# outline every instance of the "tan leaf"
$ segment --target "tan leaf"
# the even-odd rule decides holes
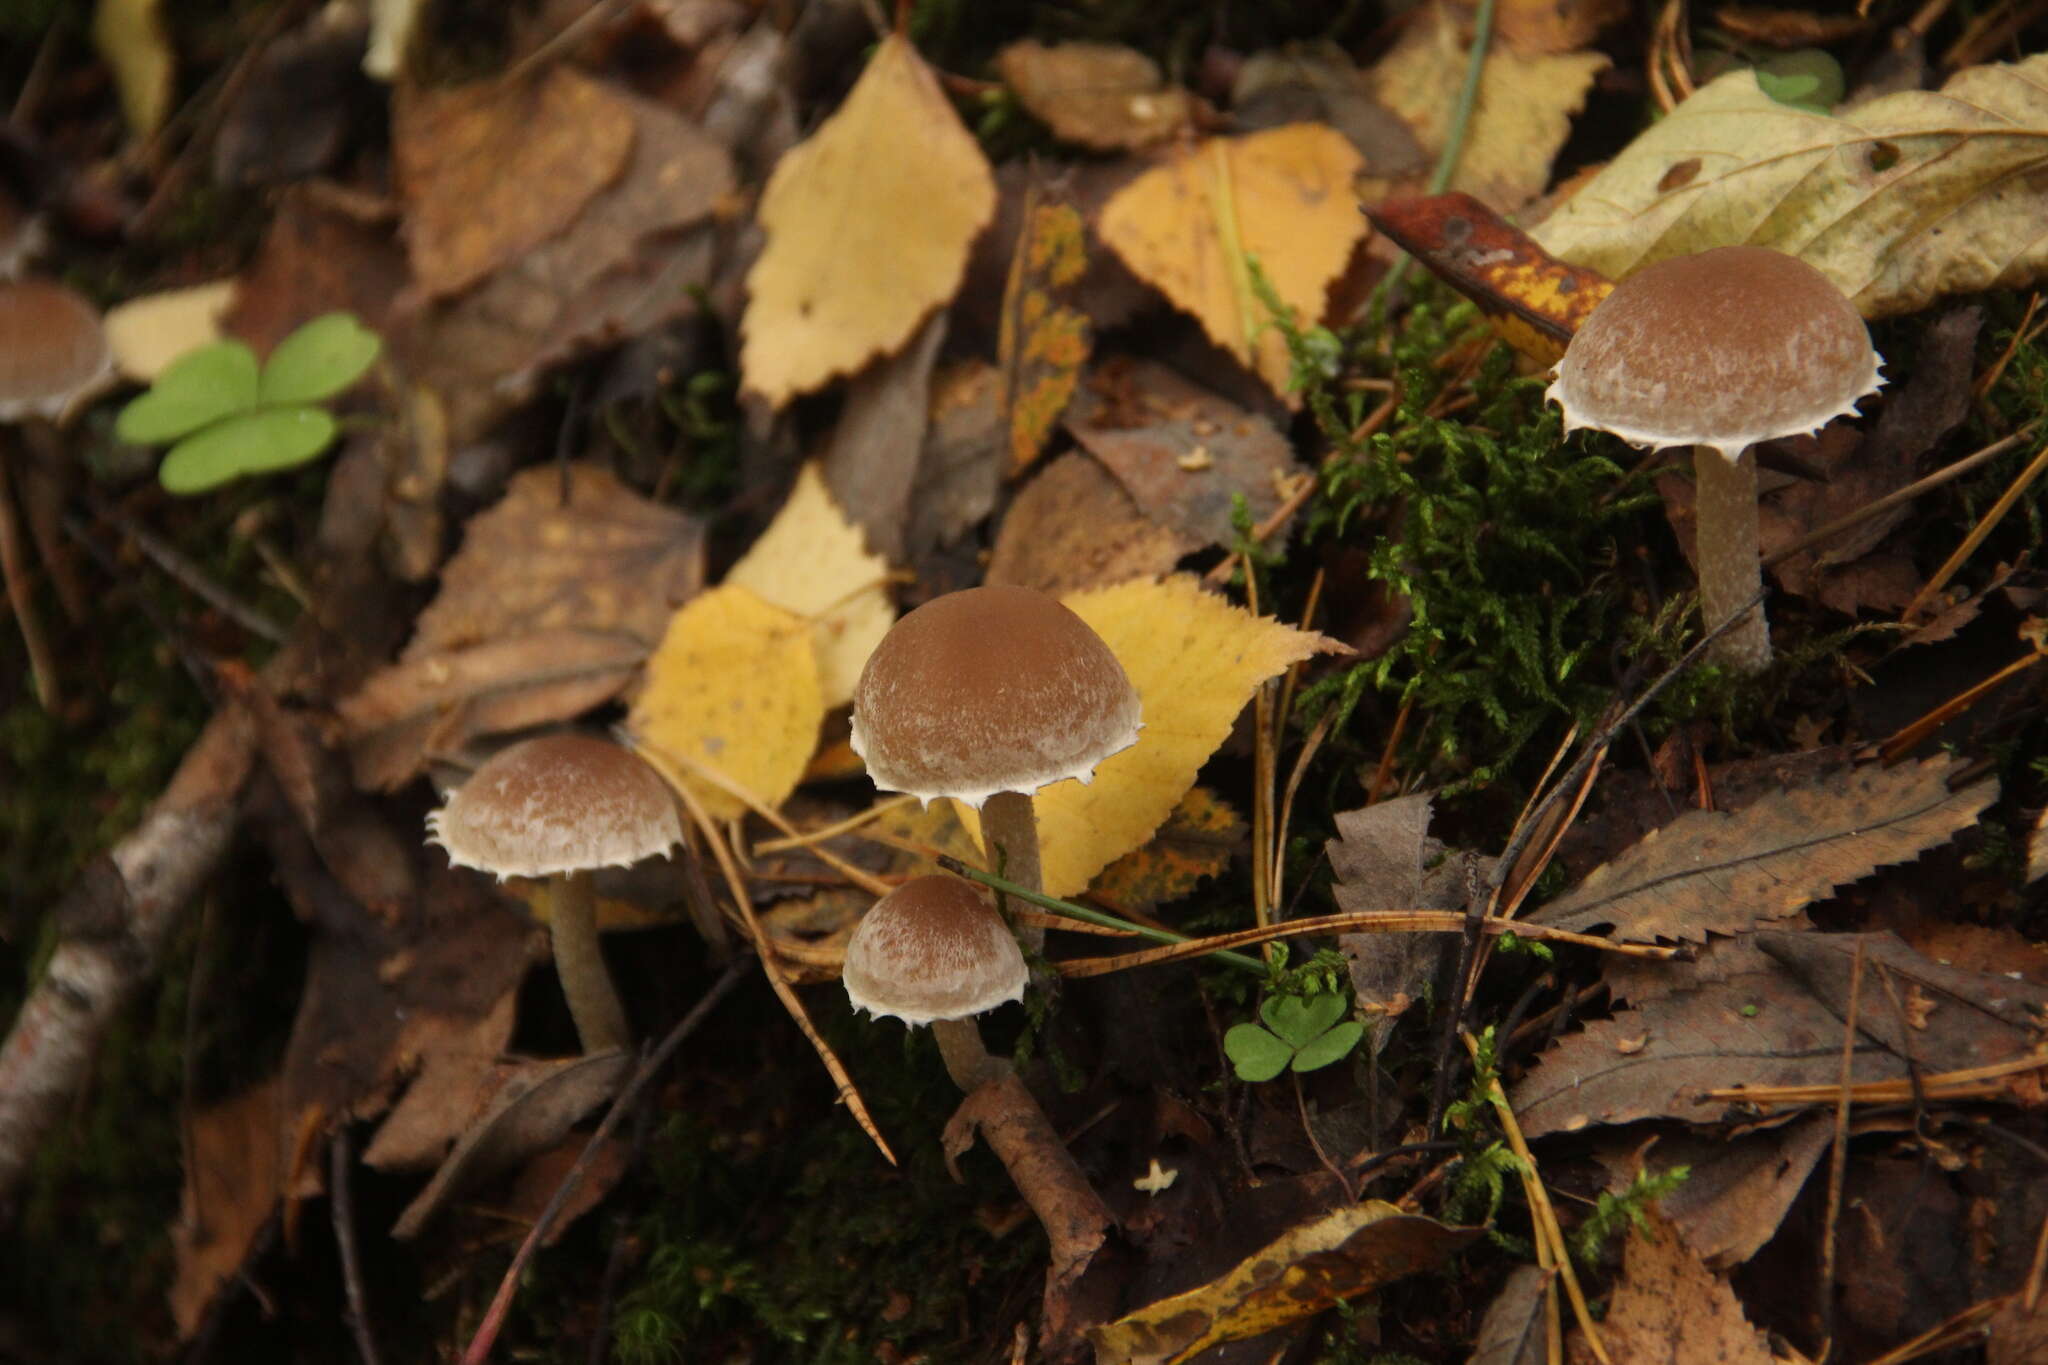
[[[1735,815],[1694,810],[1656,831],[1528,918],[1533,922],[1580,931],[1611,924],[1615,938],[1639,943],[1661,939],[1701,941],[1710,933],[1733,934],[1786,916],[1887,864],[1910,860],[1968,827],[1997,796],[1996,782],[1981,782],[1951,793],[1947,781],[1966,765],[1963,759],[1938,758],[1893,769],[1860,768],[1764,797]]]
[[[1057,594],[1169,573],[1182,556],[1200,547],[1198,539],[1152,521],[1138,509],[1134,499],[1100,463],[1084,453],[1072,452],[1057,457],[1015,496],[1003,518],[985,582],[1032,587]]]
[[[107,311],[103,326],[117,366],[124,377],[143,383],[152,382],[170,363],[191,350],[221,339],[221,320],[235,300],[236,284],[234,280],[220,280],[205,284],[163,291],[131,299]]]
[[[451,89],[403,90],[395,103],[392,141],[396,175],[408,209],[408,242],[418,286],[430,297],[459,292],[562,229],[624,168],[634,139],[634,119],[626,100],[608,86],[558,62],[533,80],[487,80]]]
[[[1579,110],[1595,76],[1611,63],[1603,54],[1588,52],[1531,54],[1505,47],[1490,49],[1483,65],[1480,87],[1463,146],[1447,189],[1471,194],[1503,213],[1519,208],[1548,185],[1552,161],[1570,131],[1570,117]],[[1432,160],[1442,152],[1451,131],[1455,104],[1445,93],[1458,88],[1468,63],[1469,43],[1446,5],[1435,3],[1415,18],[1386,57],[1368,73],[1368,85],[1376,100],[1405,121]]]
[[[829,709],[849,702],[865,660],[896,618],[886,591],[888,562],[867,550],[864,536],[832,499],[815,463],[805,464],[784,507],[748,551],[727,573],[726,583],[750,589],[763,600],[809,621],[819,666],[824,705]]]
[[[2027,285],[2048,265],[2048,236],[2037,229],[2048,214],[2048,55],[1960,71],[1938,91],[1910,90],[1881,97],[1834,117],[1773,101],[1747,69],[1719,77],[1643,133],[1534,231],[1536,240],[1555,255],[1618,280],[1651,261],[1723,245],[1752,242],[1798,255],[1827,274],[1869,318],[1916,311],[1943,294]]]
[[[1160,582],[1142,581],[1071,595],[1064,600],[1114,651],[1141,699],[1143,726],[1137,743],[1100,764],[1091,783],[1069,780],[1041,790],[1034,799],[1041,844],[1042,881],[1047,894],[1064,897],[1083,890],[1107,864],[1144,844],[1164,823],[1194,783],[1199,769],[1222,743],[1258,684],[1317,652],[1343,648],[1323,637],[1253,614],[1203,590],[1193,577],[1177,576]],[[979,834],[977,813],[962,808],[961,819]]]
[[[1645,1226],[1631,1226],[1625,1249],[1622,1281],[1613,1289],[1600,1332],[1612,1359],[1635,1365],[1697,1365],[1710,1360],[1719,1365],[1775,1365],[1777,1358],[1763,1332],[1749,1322],[1729,1282],[1706,1267],[1663,1218],[1652,1211]]]
[[[1165,87],[1157,64],[1136,49],[1108,43],[1074,42],[1046,45],[1027,39],[1005,47],[997,56],[994,67],[1028,113],[1047,125],[1060,140],[1101,151],[1135,150],[1168,140],[1190,125],[1191,105],[1185,90]]]
[[[1214,1344],[1258,1335],[1299,1321],[1343,1301],[1371,1293],[1394,1280],[1436,1266],[1480,1237],[1482,1230],[1453,1227],[1379,1200],[1368,1200],[1303,1223],[1206,1285],[1160,1300],[1090,1332],[1099,1365],[1165,1365],[1190,1359]]]
[[[1352,187],[1364,161],[1344,136],[1320,124],[1295,124],[1237,138],[1213,138],[1144,174],[1116,194],[1102,209],[1098,232],[1130,268],[1201,322],[1206,333],[1284,395],[1290,370],[1285,345],[1253,292],[1247,258],[1256,258],[1283,303],[1306,325],[1322,320],[1329,284],[1340,275],[1367,229]]]
[[[180,1341],[190,1340],[204,1320],[205,1311],[222,1285],[239,1271],[257,1235],[268,1222],[282,1192],[281,1144],[284,1126],[279,1082],[273,1077],[235,1097],[191,1115],[188,1125],[189,1144],[181,1209],[171,1234],[177,1269],[168,1296]]]
[[[768,241],[747,279],[750,299],[743,321],[742,371],[746,387],[777,406],[902,345],[922,320],[958,289],[972,241],[995,213],[995,185],[988,162],[907,38],[887,36],[843,104],[811,137],[784,155],[770,177],[757,213]]]
[[[1495,16],[1496,33],[1516,53],[1535,55],[1571,53],[1587,46],[1606,28],[1628,16],[1631,7],[1626,0],[1501,0]],[[1724,22],[1728,7],[1723,7],[1715,13],[1716,22]]]
[[[705,591],[678,612],[648,663],[645,682],[628,715],[627,728],[634,739],[682,770],[681,778],[715,819],[733,818],[745,813],[746,803],[690,771],[691,763],[709,767],[768,806],[779,805],[795,787],[817,745],[824,710],[810,623],[733,584]]]

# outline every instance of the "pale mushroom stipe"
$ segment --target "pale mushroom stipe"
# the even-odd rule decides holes
[[[1743,611],[1762,589],[1755,458],[1745,453],[1757,443],[1813,432],[1838,417],[1855,414],[1857,403],[1881,387],[1880,360],[1853,305],[1822,272],[1792,256],[1763,247],[1731,246],[1658,262],[1627,277],[1596,307],[1570,343],[1545,396],[1563,409],[1565,430],[1596,428],[1648,449],[1692,446],[1696,479],[1695,534],[1703,623],[1709,631]],[[1771,659],[1768,627],[1761,605],[1716,641],[1710,657],[1742,672],[1760,671]]]
[[[630,1030],[599,950],[591,870],[629,865],[666,852],[683,839],[675,802],[659,775],[631,752],[607,740],[588,735],[555,734],[516,743],[488,759],[428,820],[431,841],[445,849],[451,863],[492,874],[546,879],[552,943],[562,987],[586,1054],[630,1045]]]

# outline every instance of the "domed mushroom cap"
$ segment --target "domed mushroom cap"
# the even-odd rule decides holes
[[[1584,427],[1608,431],[1639,447],[1708,446],[1733,461],[1753,443],[1814,431],[1880,388],[1879,358],[1854,307],[1822,272],[1794,257],[1759,246],[1731,246],[1657,262],[1626,278],[1597,306],[1571,341],[1545,396],[1563,407],[1566,431]]]
[[[1001,917],[968,882],[951,876],[929,875],[910,880],[878,901],[865,915],[848,941],[841,975],[851,1004],[879,1016],[894,1016],[913,1026],[970,1017],[1021,997],[1028,974],[1021,950]]]
[[[997,792],[1031,793],[1066,778],[1088,779],[1101,760],[1135,743],[1141,723],[1139,698],[1113,653],[1079,616],[1050,596],[1025,588],[993,585],[941,596],[908,614],[891,629],[867,661],[855,692],[851,742],[877,786],[921,798],[952,797],[977,807]]]
[[[0,282],[0,421],[15,421],[27,415],[56,420],[111,381],[114,371],[113,357],[97,311],[84,298],[68,288],[46,280],[31,278]]]
[[[428,822],[431,842],[440,843],[453,863],[499,876],[538,877],[630,864],[666,851],[683,838],[673,798],[656,772],[624,747],[589,735],[559,734],[527,740],[504,749],[486,761]]]

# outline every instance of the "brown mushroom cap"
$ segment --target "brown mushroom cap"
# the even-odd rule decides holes
[[[1545,396],[1563,406],[1566,431],[1583,427],[1605,430],[1646,448],[1706,445],[1732,461],[1754,443],[1817,430],[1881,386],[1876,355],[1861,316],[1828,278],[1805,261],[1764,247],[1730,246],[1658,262],[1628,276],[1597,306],[1573,338]]]
[[[28,415],[56,420],[111,381],[114,371],[113,357],[96,309],[76,292],[47,280],[28,278],[0,283],[0,421],[16,421]]]
[[[855,692],[851,742],[878,787],[912,794],[925,801],[944,795],[977,807],[997,792],[1031,793],[1066,778],[1089,779],[1098,763],[1135,742],[1141,724],[1139,698],[1113,653],[1082,619],[1051,596],[1021,587],[991,586],[941,596],[901,618],[869,657]]]
[[[896,1017],[913,1026],[970,1017],[1021,997],[1028,975],[1022,953],[1003,919],[969,883],[953,876],[929,875],[912,879],[882,898],[865,914],[847,944],[841,976],[851,1003],[876,1015]]]
[[[629,864],[665,852],[681,840],[682,832],[672,796],[656,772],[631,752],[613,742],[587,735],[557,734],[524,741],[502,750],[484,763],[428,822],[432,840],[445,848],[451,862],[500,876],[538,877]]]

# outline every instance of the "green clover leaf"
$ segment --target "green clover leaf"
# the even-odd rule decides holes
[[[179,442],[167,455],[158,470],[162,487],[175,494],[191,494],[209,491],[244,475],[277,471],[308,462],[324,451],[337,431],[335,419],[323,410],[307,406],[258,410],[233,416]]]
[[[260,382],[256,358],[248,346],[238,341],[223,341],[192,350],[164,369],[148,391],[126,405],[117,418],[115,432],[119,439],[136,444],[161,444],[177,441],[219,420],[256,407]]]
[[[263,367],[260,384],[260,401],[266,405],[317,403],[340,393],[361,378],[381,351],[381,339],[346,312],[333,312],[306,323],[278,344]]]
[[[1240,1023],[1227,1031],[1224,1038],[1224,1047],[1240,1079],[1250,1082],[1258,1082],[1272,1079],[1285,1069],[1294,1056],[1295,1049],[1257,1024]]]
[[[1345,995],[1336,991],[1306,996],[1277,995],[1268,998],[1259,1011],[1264,1024],[1240,1023],[1226,1032],[1223,1045],[1240,1079],[1250,1082],[1268,1081],[1290,1066],[1296,1072],[1313,1071],[1342,1059],[1355,1048],[1365,1033],[1363,1023],[1345,1018],[1350,1006]]]

